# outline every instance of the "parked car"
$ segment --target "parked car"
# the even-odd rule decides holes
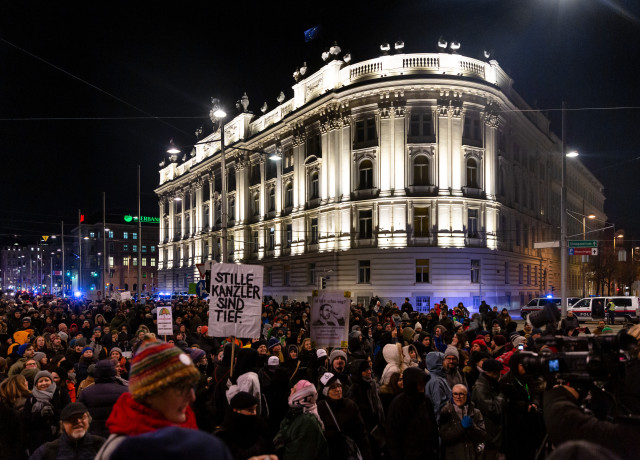
[[[540,297],[532,299],[527,305],[521,307],[521,315],[522,319],[526,319],[526,316],[531,313],[542,310],[547,303],[554,303],[559,310],[561,309],[561,299],[553,297]],[[573,297],[567,298],[568,306],[572,305],[580,299]]]
[[[611,299],[616,306],[615,317],[616,321],[632,322],[637,320],[640,316],[639,313],[640,303],[638,297],[628,296],[598,296],[594,297],[583,298],[569,307],[570,310],[574,312],[579,321],[595,321],[606,318],[607,312],[607,305]]]

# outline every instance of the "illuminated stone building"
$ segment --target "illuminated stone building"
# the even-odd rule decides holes
[[[277,299],[308,298],[314,289],[349,291],[354,301],[365,301],[374,295],[400,303],[409,296],[415,306],[424,308],[446,297],[449,304],[477,305],[481,300],[515,309],[533,297],[560,289],[558,249],[534,249],[534,242],[559,239],[562,144],[541,112],[534,110],[514,91],[513,82],[495,60],[483,61],[452,53],[386,55],[356,64],[335,56],[313,75],[296,72],[292,98],[257,117],[248,111],[245,97],[239,115],[227,117],[224,132],[226,158],[230,261],[265,265],[265,293]],[[190,154],[161,166],[158,194],[160,207],[159,288],[180,291],[199,277],[195,265],[209,258],[219,260],[221,218],[220,129],[198,143]],[[568,209],[594,214],[605,220],[603,187],[577,158],[567,159]],[[576,296],[581,290],[580,265],[571,259],[567,294]],[[235,147],[267,152],[282,151],[282,162],[272,162],[262,153],[242,151]],[[569,236],[582,232],[581,223],[569,218]]]

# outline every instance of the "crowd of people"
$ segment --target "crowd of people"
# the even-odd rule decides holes
[[[208,336],[208,303],[195,297],[172,301],[174,335],[157,337],[156,310],[161,302],[93,302],[47,297],[24,296],[0,301],[0,459],[83,458],[116,459],[134,456],[168,458],[207,458],[354,459],[414,459],[439,457],[447,459],[533,459],[545,440],[546,430],[542,412],[545,381],[525,365],[523,351],[542,351],[536,340],[544,332],[525,324],[520,328],[505,308],[500,312],[484,303],[472,316],[462,303],[450,308],[444,299],[427,312],[415,312],[408,298],[400,306],[374,298],[369,305],[352,304],[348,324],[348,347],[327,349],[318,347],[311,339],[310,306],[307,302],[264,302],[262,316],[262,335],[258,338],[212,337]],[[577,322],[568,317],[560,326],[560,332],[571,337],[582,333]],[[604,334],[611,331],[602,323],[594,332]]]

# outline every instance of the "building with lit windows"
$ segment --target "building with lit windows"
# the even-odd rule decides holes
[[[514,91],[513,82],[495,60],[483,61],[452,53],[397,54],[354,63],[334,55],[317,72],[305,75],[296,71],[292,97],[259,116],[249,112],[246,94],[238,115],[227,117],[224,127],[227,183],[226,195],[221,189],[220,130],[201,140],[188,155],[161,164],[159,185],[156,190],[160,206],[159,289],[181,291],[200,277],[195,265],[209,259],[220,260],[221,198],[228,199],[228,260],[265,266],[265,294],[279,299],[306,298],[316,289],[350,291],[352,300],[366,302],[373,295],[399,302],[408,296],[415,307],[425,308],[446,297],[449,305],[477,306],[482,298],[493,305],[515,309],[533,297],[560,290],[559,248],[534,249],[534,242],[559,240],[562,145],[545,116],[532,108]],[[605,220],[603,187],[577,158],[567,159],[568,208]],[[569,260],[568,295],[578,295],[582,287],[579,259]],[[581,234],[581,222],[569,218],[568,236]],[[258,152],[282,152],[282,162],[273,162]]]

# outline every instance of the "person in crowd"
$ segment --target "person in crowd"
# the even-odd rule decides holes
[[[271,337],[268,342],[268,348],[270,356],[277,356],[281,364],[285,362],[284,356],[282,352],[282,344],[280,340],[275,337]]]
[[[570,335],[575,330],[579,328],[579,322],[572,309],[567,311],[567,316],[561,320],[559,328],[560,333],[564,335]]]
[[[444,339],[444,335],[447,330],[444,326],[439,325],[434,328],[434,332],[433,341],[435,349],[440,352],[445,352],[447,345]]]
[[[330,354],[329,357],[329,372],[336,376],[340,381],[343,387],[343,391],[348,391],[352,383],[347,366],[347,356],[345,352],[340,349],[335,348]]]
[[[408,460],[430,458],[437,458],[439,445],[438,436],[438,428],[435,416],[435,410],[429,399],[425,395],[425,387],[428,377],[425,372],[416,367],[409,367],[403,373],[403,392],[394,398],[390,406],[386,422],[386,442],[390,460]]]
[[[506,403],[504,397],[500,392],[499,381],[503,365],[494,359],[487,359],[482,366],[482,372],[475,384],[472,391],[472,401],[482,414],[484,420],[487,433],[483,458],[490,460],[497,459],[502,450],[504,418]]]
[[[352,385],[348,393],[345,397],[355,402],[358,407],[361,416],[363,420],[371,449],[372,454],[374,458],[379,458],[385,443],[384,440],[384,431],[385,415],[384,410],[375,379],[372,376],[372,369],[368,360],[358,360],[352,363]]]
[[[382,351],[382,354],[387,364],[384,369],[381,376],[380,381],[382,385],[388,384],[391,375],[395,373],[402,373],[407,366],[402,345],[400,343],[386,344]]]
[[[0,383],[0,460],[22,460],[26,458],[26,445],[23,410],[25,404],[31,393],[28,388],[27,382],[24,376],[19,374],[7,378]]]
[[[20,374],[24,368],[27,360],[33,358],[35,354],[34,348],[31,343],[27,342],[17,347],[17,354],[19,358],[9,369],[8,376],[16,375]]]
[[[494,335],[491,341],[490,348],[492,357],[495,359],[507,351],[505,347],[507,342],[505,337],[501,335]]]
[[[354,442],[361,453],[363,459],[371,459],[371,452],[363,421],[357,406],[352,400],[343,398],[343,387],[337,376],[328,372],[323,375],[320,380],[320,387],[325,398],[318,405],[318,412],[323,423],[326,437],[328,444],[331,459],[346,459],[352,456],[355,450]]]
[[[34,453],[39,446],[54,439],[58,433],[59,427],[60,414],[63,408],[62,398],[60,393],[56,393],[57,386],[53,381],[52,375],[47,371],[39,371],[34,380],[34,387],[31,395],[27,400],[24,407],[25,425],[29,431],[28,440],[28,448],[30,453]]]
[[[389,379],[389,383],[381,385],[379,391],[379,396],[383,406],[385,417],[388,412],[390,405],[394,398],[403,391],[403,374],[396,372],[391,375]]]
[[[140,435],[164,428],[175,426],[197,430],[195,415],[190,405],[195,399],[193,386],[199,381],[200,375],[190,357],[176,346],[158,341],[150,340],[140,346],[132,360],[129,383],[129,391],[122,394],[116,402],[105,425],[111,434],[97,458],[109,458],[110,452],[127,437]]]
[[[440,411],[451,398],[451,389],[447,382],[446,375],[443,369],[444,354],[439,352],[432,352],[427,355],[426,364],[430,377],[425,387],[425,394],[433,407],[437,418],[439,415]]]
[[[223,424],[220,429],[215,432],[216,436],[223,440],[235,460],[246,460],[252,457],[273,453],[274,449],[265,421],[257,415],[258,400],[250,393],[242,391],[235,394],[229,403]]]
[[[447,383],[451,389],[457,384],[467,385],[464,375],[459,371],[459,360],[460,354],[457,348],[450,346],[448,346],[444,354],[443,368]]]
[[[94,371],[95,384],[87,388],[79,394],[78,401],[86,405],[90,414],[92,419],[90,423],[89,432],[95,435],[106,438],[110,435],[105,425],[112,408],[121,395],[127,391],[127,387],[117,382],[116,377],[115,363],[109,359],[99,361],[95,364]]]
[[[466,386],[461,384],[455,384],[452,390],[452,401],[448,402],[441,411],[439,431],[444,449],[444,458],[448,460],[471,459],[476,460],[483,449],[486,433],[484,421],[481,413],[472,403],[468,402],[468,390]]]
[[[281,423],[279,431],[274,440],[274,444],[279,453],[278,458],[282,460],[296,460],[300,459],[319,460],[329,460],[328,444],[323,432],[324,428],[317,409],[317,389],[309,381],[301,380],[292,388],[288,401],[289,410]]]
[[[86,406],[79,402],[75,402],[68,405],[63,409],[60,415],[60,437],[52,441],[41,445],[33,454],[29,460],[62,459],[89,459],[95,457],[105,440],[103,437],[93,435],[88,432],[91,417]]]

